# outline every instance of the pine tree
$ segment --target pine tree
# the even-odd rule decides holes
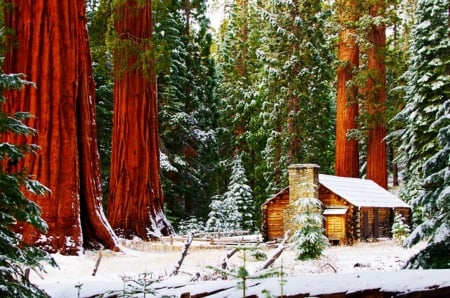
[[[334,152],[333,151],[334,122],[333,99],[331,85],[334,76],[333,69],[333,55],[329,49],[331,45],[326,33],[327,21],[331,11],[322,8],[321,1],[310,1],[268,1],[261,10],[263,29],[263,42],[257,50],[258,59],[264,66],[259,83],[263,110],[261,123],[267,132],[267,140],[263,154],[264,159],[267,163],[268,171],[265,176],[270,183],[268,191],[273,192],[279,190],[287,181],[287,166],[294,162],[310,162],[319,163],[324,172],[332,170]]]
[[[208,29],[209,23],[205,16],[206,6],[206,1],[162,1],[152,3],[155,11],[154,30],[158,51],[157,67],[158,75],[158,97],[160,108],[159,116],[161,141],[161,150],[166,158],[166,167],[162,168],[163,186],[167,205],[175,217],[192,216],[205,217],[211,195],[216,192],[216,177],[215,172],[218,159],[216,142],[217,104],[213,91],[215,86],[214,64],[210,52],[212,37]]]
[[[393,222],[391,230],[393,237],[394,242],[398,244],[402,244],[404,240],[409,234],[411,231],[409,226],[405,223],[405,219],[401,213],[396,213],[394,217],[394,222]]]
[[[305,197],[307,198],[300,198],[295,201],[294,206],[298,213],[293,219],[293,226],[298,227],[292,238],[293,245],[297,253],[296,258],[300,260],[316,259],[320,257],[324,249],[328,247],[329,243],[328,239],[324,234],[323,222],[324,218],[321,212],[322,205],[321,201],[316,198]]]
[[[448,18],[449,1],[442,0],[434,1],[420,0],[417,5],[415,21],[411,38],[410,58],[406,75],[408,82],[406,93],[406,106],[395,118],[404,122],[404,128],[396,133],[400,136],[401,144],[401,160],[405,167],[403,172],[406,182],[401,195],[410,202],[415,210],[422,209],[423,223],[416,227],[406,241],[407,245],[413,245],[423,238],[429,242],[424,251],[410,261],[411,267],[450,267],[449,256],[449,247],[446,243],[450,242],[448,210],[449,203],[448,146],[449,141],[448,126],[450,83],[450,61],[447,56],[450,50]]]
[[[226,160],[235,158],[239,152],[243,152],[242,159],[244,168],[248,169],[247,175],[257,205],[267,199],[266,186],[267,182],[263,174],[266,170],[265,161],[261,154],[266,142],[266,134],[261,121],[261,112],[265,110],[259,93],[260,73],[263,65],[257,58],[256,52],[263,40],[261,35],[262,24],[254,1],[241,0],[227,2],[226,20],[221,27],[216,53],[218,82],[217,93],[220,114],[218,126],[219,153],[222,159],[221,176],[229,177],[226,166]],[[226,191],[227,184],[223,184],[218,192]]]
[[[236,205],[240,220],[239,227],[244,230],[253,231],[255,227],[254,214],[255,210],[251,186],[248,185],[248,180],[241,159],[241,155],[238,155],[232,163],[232,170],[228,190],[224,195],[224,201],[229,202]]]
[[[208,231],[212,232],[216,232],[220,234],[222,232],[229,233],[233,233],[241,230],[241,224],[242,218],[241,214],[238,209],[236,202],[233,197],[227,197],[218,195],[213,198],[210,204],[210,212],[206,224]]]
[[[37,181],[33,180],[26,169],[17,167],[19,161],[29,154],[36,154],[39,148],[36,144],[13,144],[4,142],[0,144],[0,256],[0,297],[49,297],[46,293],[31,284],[26,275],[26,268],[35,270],[44,271],[41,261],[48,260],[55,266],[54,261],[43,250],[26,244],[20,241],[21,235],[13,230],[19,221],[30,225],[45,233],[48,229],[46,222],[42,219],[40,206],[27,198],[27,194],[43,196],[48,193],[49,189]],[[20,89],[25,85],[32,85],[23,79],[23,75],[15,74],[0,74],[0,133],[11,133],[19,135],[35,135],[37,131],[25,125],[22,121],[31,117],[30,113],[18,112],[11,114],[5,113],[2,108],[5,101],[3,94],[12,89]]]

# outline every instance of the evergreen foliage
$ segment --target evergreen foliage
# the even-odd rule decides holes
[[[332,171],[334,152],[334,111],[332,82],[334,78],[333,54],[330,37],[327,33],[328,19],[331,11],[323,9],[321,1],[308,0],[299,2],[279,1],[268,1],[260,10],[261,15],[264,26],[263,41],[257,51],[257,57],[264,67],[260,75],[259,85],[263,104],[263,109],[261,122],[266,132],[270,132],[263,152],[263,156],[269,170],[264,176],[270,181],[268,192],[272,193],[277,191],[287,183],[287,166],[293,162],[314,163],[320,164],[322,171],[327,172]]]
[[[293,219],[293,226],[297,228],[292,237],[293,245],[297,253],[296,257],[299,260],[318,259],[322,254],[323,250],[329,246],[328,238],[324,234],[324,229],[323,227],[324,217],[321,213],[322,207],[321,201],[316,198],[308,197],[297,199],[294,203],[294,207],[296,211],[296,215]],[[312,192],[314,190],[314,186],[310,186]]]
[[[241,159],[241,155],[239,155],[232,161],[232,171],[227,191],[221,196],[215,196],[215,198],[210,205],[210,211],[206,225],[210,231],[222,232],[232,232],[242,230],[253,231],[255,228],[254,202],[253,201],[252,189],[248,184],[248,180]]]
[[[181,220],[178,224],[178,233],[182,235],[187,235],[190,233],[197,235],[203,233],[205,230],[204,223],[200,221],[197,217],[194,216],[190,216],[189,218],[185,220]]]
[[[234,160],[232,164],[232,171],[228,188],[228,191],[224,194],[225,202],[234,203],[236,205],[240,220],[239,227],[244,230],[253,231],[255,227],[255,220],[254,222],[255,215],[255,211],[253,199],[252,190],[248,184],[248,180],[241,159],[241,155],[238,155]]]
[[[109,190],[110,167],[113,118],[113,67],[112,56],[109,50],[107,42],[111,18],[111,8],[106,0],[92,0],[89,4],[89,8],[87,12],[88,20],[88,31],[90,39],[90,48],[92,60],[93,72],[96,88],[96,104],[97,126],[98,148],[100,159],[101,176],[103,196],[106,202],[107,194]]]
[[[210,212],[206,224],[207,230],[211,232],[224,233],[235,233],[241,230],[242,215],[239,211],[234,196],[227,196],[216,195],[210,204]]]
[[[215,85],[214,65],[210,52],[212,37],[208,30],[209,22],[206,17],[206,1],[157,1],[152,4],[154,11],[154,37],[159,50],[157,58],[158,80],[159,116],[161,143],[161,150],[166,159],[166,166],[162,168],[163,187],[168,208],[172,211],[174,217],[178,218],[192,215],[201,218],[207,216],[206,212],[212,194],[216,192],[215,174],[217,163],[216,126],[217,128],[216,99],[213,92]]]
[[[31,225],[44,232],[49,228],[41,216],[41,209],[32,201],[28,199],[26,195],[45,195],[49,189],[30,177],[26,169],[20,168],[19,163],[28,154],[35,154],[38,149],[37,145],[1,143],[0,148],[0,264],[0,297],[47,297],[46,293],[39,289],[29,281],[26,275],[26,268],[35,270],[44,271],[41,260],[48,260],[51,264],[56,265],[46,252],[38,248],[27,245],[21,242],[21,235],[16,233],[14,229],[18,223]],[[17,112],[11,115],[3,112],[0,108],[0,130],[2,134],[9,133],[27,136],[33,135],[37,132],[22,122],[32,116],[25,112]],[[24,79],[22,74],[0,74],[0,104],[4,105],[5,101],[3,94],[9,90],[20,89],[27,85],[34,85]]]
[[[449,113],[450,77],[449,73],[450,63],[448,54],[450,50],[450,44],[448,20],[448,1],[442,0],[434,1],[420,0],[417,6],[414,25],[411,39],[410,58],[406,75],[408,82],[406,93],[406,106],[395,118],[404,122],[404,128],[396,134],[401,138],[401,160],[405,167],[404,171],[406,183],[401,195],[410,202],[415,210],[421,210],[422,222],[411,234],[406,241],[406,245],[412,245],[423,239],[428,241],[428,247],[415,259],[414,264],[424,264],[425,260],[432,266],[439,263],[449,265],[449,246],[443,245],[450,237],[449,216],[448,209],[450,196],[448,191],[450,183],[449,166]]]
[[[398,244],[402,244],[404,240],[409,234],[411,232],[410,228],[405,222],[405,220],[401,213],[396,213],[394,217],[394,221],[391,229],[393,237],[394,242]]]
[[[221,100],[219,129],[220,155],[223,160],[236,156],[237,152],[243,152],[242,162],[247,171],[249,183],[253,190],[255,206],[259,206],[271,194],[280,190],[287,182],[287,165],[293,162],[312,162],[319,163],[325,172],[331,172],[333,161],[334,110],[332,101],[333,57],[326,28],[329,11],[322,10],[321,1],[305,1],[293,3],[284,1],[257,2],[253,1],[231,1],[227,7],[226,19],[221,28],[218,44],[217,59],[218,82],[217,95]]]
[[[257,8],[254,1],[230,1],[227,6],[229,10],[226,13],[225,21],[222,26],[217,46],[218,50],[216,54],[218,79],[217,94],[219,101],[220,118],[218,124],[219,153],[222,161],[235,158],[240,151],[244,154],[241,156],[244,168],[248,169],[247,176],[252,189],[256,206],[265,201],[268,195],[266,191],[267,183],[263,173],[267,171],[265,162],[261,153],[264,148],[267,137],[267,131],[262,127],[261,115],[264,108],[258,86],[260,82],[260,73],[263,66],[257,58],[256,52],[263,40],[263,24],[259,17]],[[221,176],[229,177],[229,173],[223,166]],[[225,184],[217,191],[220,193],[226,190],[227,185]],[[226,161],[221,163],[226,166]]]

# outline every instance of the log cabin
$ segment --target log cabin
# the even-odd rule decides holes
[[[313,164],[295,164],[288,167],[289,177],[289,186],[267,200],[261,207],[261,231],[265,241],[282,239],[287,230],[296,230],[292,225],[292,217],[296,214],[292,203],[296,200],[308,197],[318,198],[322,203],[322,208],[321,212],[324,217],[324,231],[331,244],[338,245],[346,244],[350,245],[357,241],[373,240],[379,238],[388,238],[392,237],[391,229],[395,214],[400,213],[409,224],[411,217],[411,210],[410,206],[390,192],[371,180],[319,174],[320,166]],[[312,192],[308,185],[314,185]]]

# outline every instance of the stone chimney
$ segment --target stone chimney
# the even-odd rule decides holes
[[[294,206],[294,202],[302,198],[318,198],[319,187],[319,182],[318,177],[320,166],[313,164],[293,164],[288,167],[289,193],[289,203],[284,212],[283,219],[284,231],[290,230],[290,237],[299,227],[294,226],[293,219],[298,212],[296,206]]]
[[[288,167],[289,181],[289,201],[291,205],[298,198],[311,197],[318,198],[318,188],[319,182],[318,177],[320,166],[313,164],[293,164]],[[317,186],[315,188],[311,185]],[[314,188],[314,191],[310,191],[313,189]]]

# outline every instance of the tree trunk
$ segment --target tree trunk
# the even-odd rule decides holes
[[[127,1],[117,5],[116,12],[115,28],[118,36],[114,65],[115,84],[114,89],[114,113],[113,124],[110,190],[108,201],[108,217],[113,228],[124,237],[138,236],[143,239],[157,238],[163,235],[171,235],[173,231],[163,212],[163,206],[164,202],[160,178],[158,118],[156,87],[156,77],[154,72],[151,43],[152,28],[151,9],[151,1]]]
[[[94,90],[87,33],[84,0],[61,1],[57,0],[40,1],[24,0],[6,1],[5,18],[6,26],[14,29],[15,34],[12,38],[11,47],[5,56],[4,71],[8,73],[25,73],[28,80],[35,82],[38,88],[28,88],[12,93],[5,110],[10,111],[28,111],[36,117],[26,124],[38,130],[38,135],[25,140],[12,135],[6,136],[6,141],[35,143],[41,147],[38,155],[27,157],[23,164],[36,179],[51,189],[51,194],[47,197],[31,197],[42,209],[42,215],[49,227],[48,233],[44,236],[30,226],[20,225],[20,230],[26,243],[39,245],[48,251],[66,254],[77,254],[83,246],[99,244],[111,249],[117,249],[117,240],[103,213],[98,152],[97,153]]]
[[[340,22],[345,28],[339,33],[338,54],[339,65],[337,72],[337,104],[336,127],[336,158],[335,171],[337,176],[354,177],[359,177],[359,161],[358,142],[354,139],[349,140],[347,136],[348,131],[357,128],[356,118],[358,114],[357,89],[355,86],[347,86],[347,83],[353,79],[353,72],[358,68],[359,60],[359,51],[355,36],[355,30],[348,26],[347,22],[357,20],[357,16],[354,11],[355,4],[354,0],[341,0],[339,15]]]
[[[372,27],[369,33],[369,41],[372,45],[368,52],[368,68],[369,76],[366,88],[366,103],[368,114],[368,123],[367,164],[366,177],[372,180],[387,190],[387,147],[384,139],[386,136],[386,122],[385,118],[386,102],[386,72],[385,57],[386,47],[385,24]],[[372,17],[384,15],[384,1],[378,0],[379,5],[375,5],[370,8],[370,13]]]

